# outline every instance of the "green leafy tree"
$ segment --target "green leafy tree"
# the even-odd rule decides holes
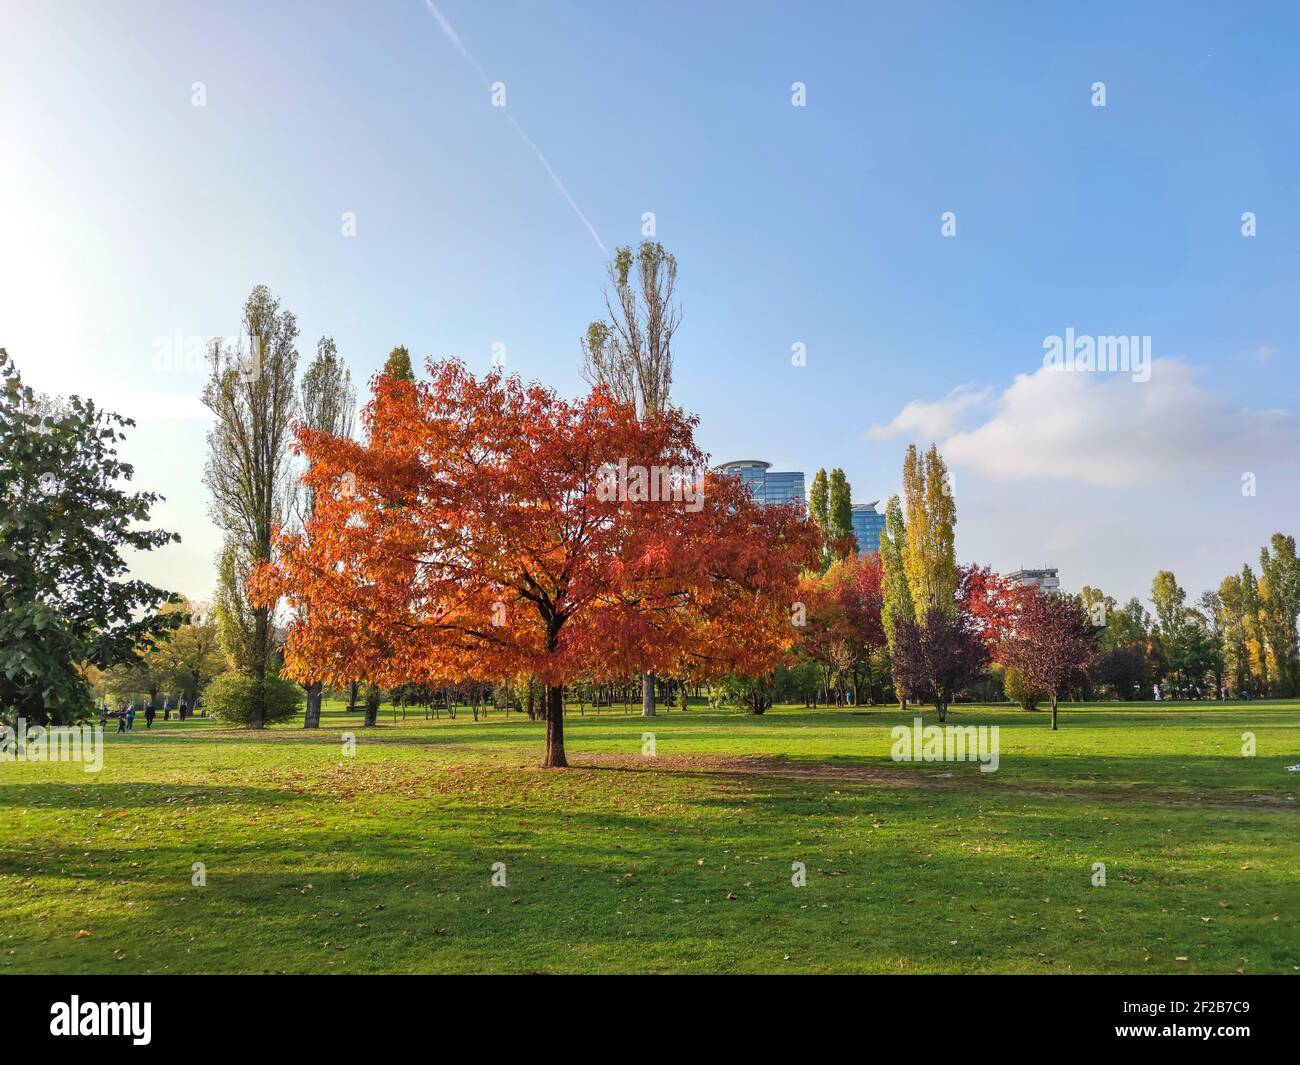
[[[828,539],[835,554],[839,557],[844,557],[855,543],[852,522],[851,488],[843,469],[836,468],[831,471],[828,488]]]
[[[1151,623],[1149,614],[1135,596],[1121,607],[1109,613],[1101,644],[1106,649],[1134,646],[1145,646],[1150,633]]]
[[[1021,670],[1011,666],[1004,671],[1003,680],[1005,696],[1011,701],[1016,703],[1024,711],[1036,711],[1038,701],[1043,697],[1042,692],[1034,690],[1029,684]]]
[[[922,458],[918,454],[915,445],[909,445],[903,468],[904,501],[906,512],[906,545],[901,555],[917,617],[923,619],[933,610],[952,612],[955,608],[959,575],[955,559],[955,536],[956,508],[946,467],[936,447],[932,445]]]
[[[105,669],[138,661],[157,639],[180,623],[181,616],[160,609],[177,598],[143,581],[128,579],[123,550],[149,551],[180,539],[173,533],[141,528],[160,495],[125,491],[119,486],[133,478],[133,468],[117,458],[117,447],[134,421],[98,409],[93,402],[74,396],[56,405],[42,404],[25,385],[7,352],[0,347],[0,593],[0,716],[41,724],[74,722],[92,713],[93,705],[83,666]]]
[[[395,379],[414,383],[415,379],[410,353],[405,346],[397,346],[392,349],[385,363],[383,372]],[[333,349],[333,341],[329,339],[329,346]],[[322,345],[326,340],[322,340]]]
[[[1222,675],[1223,659],[1218,641],[1200,620],[1188,618],[1169,640],[1169,681],[1174,694],[1180,698],[1197,699],[1206,698],[1214,687],[1216,677]]]
[[[222,674],[213,679],[205,690],[205,707],[220,721],[229,724],[260,728],[269,723],[291,719],[297,712],[302,700],[302,692],[298,685],[276,675],[269,675],[259,681],[245,672],[231,671]],[[255,714],[258,725],[254,725]]]
[[[1169,639],[1179,630],[1186,620],[1186,593],[1178,584],[1174,574],[1170,571],[1160,571],[1153,581],[1151,594],[1158,630],[1162,637]]]
[[[1276,533],[1271,537],[1270,546],[1261,549],[1258,588],[1261,622],[1277,694],[1287,698],[1300,694],[1300,650],[1297,639],[1297,617],[1300,613],[1300,566],[1294,537]]]
[[[910,623],[915,621],[915,612],[903,559],[907,541],[907,532],[899,496],[892,496],[886,506],[885,525],[880,542],[879,553],[882,571],[882,598],[881,619],[885,634],[891,669],[900,709],[905,709],[907,693],[897,670],[893,668],[896,656],[899,627],[903,622]]]
[[[1241,573],[1227,576],[1219,585],[1218,596],[1223,615],[1223,651],[1225,662],[1226,685],[1231,693],[1238,698],[1251,698],[1263,694],[1266,689],[1267,679],[1263,666],[1262,644],[1260,636],[1260,612],[1256,580],[1249,565],[1244,565]]]
[[[166,636],[148,656],[166,690],[184,692],[191,707],[210,681],[228,667],[220,650],[218,628],[214,612],[204,605],[185,602],[181,608],[186,621]]]
[[[824,545],[830,544],[829,484],[826,470],[822,467],[814,476],[810,491],[809,513],[812,519],[821,533]],[[824,546],[823,550],[822,573],[829,565],[831,560],[829,550]]]
[[[377,717],[381,702],[381,696],[380,689],[375,684],[370,684],[366,687],[364,699],[364,727],[374,727],[377,722]]]

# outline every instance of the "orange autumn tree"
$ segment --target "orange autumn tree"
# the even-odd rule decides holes
[[[800,570],[815,563],[818,533],[798,508],[757,505],[736,478],[704,474],[706,458],[693,442],[695,420],[671,409],[642,420],[600,389],[570,403],[546,388],[495,372],[477,380],[459,361],[430,362],[428,381],[415,383],[380,374],[363,417],[367,441],[360,443],[300,427],[296,446],[309,462],[303,482],[316,491],[317,507],[300,532],[279,534],[277,562],[260,567],[248,585],[258,602],[283,596],[296,615],[285,646],[285,673],[340,683],[359,676],[384,686],[534,675],[546,686],[546,766],[565,766],[562,687],[585,673],[666,669],[688,661],[699,675],[768,672],[796,637],[790,613]]]
[[[851,678],[855,704],[860,702],[863,680],[871,676],[871,656],[886,643],[881,620],[882,592],[881,568],[878,553],[852,554],[836,560],[824,574],[806,574],[800,581],[798,595],[805,608],[805,622],[800,635],[803,653],[817,665],[822,679],[824,697],[830,702],[832,687],[843,698],[845,677]]]

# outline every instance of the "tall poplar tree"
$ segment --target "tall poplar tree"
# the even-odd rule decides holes
[[[581,343],[584,356],[583,375],[589,383],[605,388],[617,401],[632,407],[640,418],[652,418],[668,406],[672,379],[672,340],[682,316],[674,295],[678,261],[660,243],[643,240],[634,253],[630,245],[617,248],[614,260],[607,269],[611,287],[605,291],[607,318],[591,322]],[[647,671],[642,676],[642,716],[655,716],[655,676]]]
[[[346,439],[351,439],[355,414],[356,397],[349,370],[338,356],[336,344],[331,337],[322,337],[318,343],[317,354],[303,376],[300,392],[301,419],[304,426]],[[307,696],[304,728],[318,728],[320,723],[322,690],[322,681],[312,680],[305,685]],[[315,510],[315,490],[305,485],[301,493],[302,515],[304,526]],[[406,361],[406,371],[410,371],[409,354]]]
[[[900,498],[896,495],[890,497],[886,507],[885,526],[880,539],[879,553],[882,571],[882,600],[881,619],[892,664],[895,659],[900,624],[915,622],[915,613],[903,561],[903,552],[906,546],[907,534]],[[907,696],[899,671],[894,670],[894,682],[901,709],[905,709]]]
[[[296,407],[297,325],[293,313],[283,309],[265,285],[254,287],[243,307],[242,335],[237,349],[215,342],[210,352],[211,374],[201,398],[216,420],[208,435],[209,453],[204,480],[211,493],[210,512],[224,537],[217,601],[218,621],[222,627],[238,626],[239,631],[223,633],[223,649],[235,652],[235,667],[253,678],[249,727],[262,728],[265,717],[267,672],[275,666],[274,604],[249,605],[242,580],[257,564],[271,560],[273,532],[287,520],[293,491],[289,438]]]
[[[1287,698],[1300,693],[1300,649],[1297,638],[1297,617],[1300,613],[1300,564],[1294,537],[1278,532],[1271,537],[1270,546],[1261,549],[1258,585],[1261,623],[1271,659],[1277,694]]]
[[[809,504],[810,515],[823,537],[829,539],[830,521],[828,480],[826,470],[821,467],[814,476],[810,491]]]
[[[903,552],[903,564],[917,617],[923,620],[930,609],[953,611],[958,583],[958,573],[955,558],[955,536],[956,508],[944,462],[934,444],[921,458],[914,444],[909,446],[904,462],[903,479],[906,526],[906,546]]]
[[[839,468],[831,470],[828,492],[828,517],[830,538],[841,543],[851,543],[853,538],[852,517],[851,488],[843,470]]]

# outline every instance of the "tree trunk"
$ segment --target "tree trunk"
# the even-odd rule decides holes
[[[543,768],[559,768],[568,766],[565,753],[564,739],[563,700],[563,687],[558,685],[546,687],[546,748]]]
[[[1057,708],[1058,702],[1057,698],[1054,694],[1051,698],[1051,730],[1057,730]]]
[[[265,681],[270,640],[270,628],[269,609],[259,607],[254,613],[254,652],[253,677],[255,681],[252,692],[252,704],[249,725],[251,729],[260,729],[264,728],[265,710]]]
[[[642,677],[642,717],[656,717],[655,694],[655,676],[651,673],[644,673]]]
[[[307,696],[306,711],[304,722],[304,728],[309,729],[320,728],[322,693],[322,683],[318,681],[306,687]]]

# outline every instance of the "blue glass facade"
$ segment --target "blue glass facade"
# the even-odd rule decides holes
[[[795,501],[806,504],[804,472],[798,471],[771,472],[770,463],[759,460],[738,460],[720,465],[719,471],[738,477],[757,501],[769,504],[779,504]],[[885,524],[885,516],[878,512],[876,502],[862,504],[853,504],[851,514],[852,528],[861,553],[877,552]]]
[[[769,504],[778,504],[796,501],[802,504],[806,501],[804,473],[799,471],[770,472],[770,463],[757,460],[740,460],[727,463],[718,468],[723,472],[738,476],[743,484],[749,487],[755,500]]]
[[[885,525],[885,516],[876,510],[876,502],[865,504],[853,504],[851,513],[852,527],[858,543],[858,549],[860,553],[878,552],[880,541]]]

